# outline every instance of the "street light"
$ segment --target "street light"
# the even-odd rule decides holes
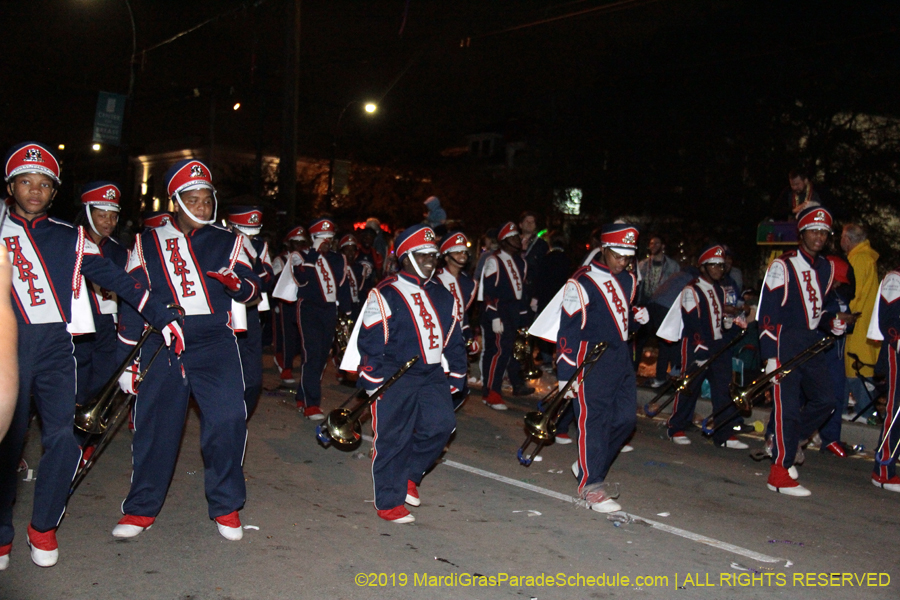
[[[329,165],[328,192],[329,198],[333,196],[334,192],[334,170],[337,153],[337,149],[341,123],[346,112],[349,107],[355,104],[362,103],[362,100],[352,100],[345,105],[340,114],[333,132],[333,139],[331,160]],[[372,102],[365,102],[363,107],[365,112],[370,115],[375,113],[378,107],[376,103]]]

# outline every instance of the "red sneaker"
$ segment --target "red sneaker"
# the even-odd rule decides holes
[[[155,521],[155,517],[150,517],[131,515],[125,514],[112,531],[113,536],[119,538],[128,538],[135,537],[145,530],[150,528]]]
[[[82,454],[80,465],[83,469],[90,460],[92,456],[96,449],[95,445],[90,445],[83,449]]]
[[[835,441],[836,442],[832,442],[825,446],[825,450],[829,451],[836,456],[843,458],[847,456],[847,453],[844,448],[839,442]]]
[[[280,377],[283,383],[292,384],[296,382],[296,381],[293,377],[292,373],[292,369],[288,368],[281,371]]]
[[[11,543],[0,547],[0,571],[6,570],[9,565],[9,556],[11,549],[12,544]]]
[[[416,484],[410,480],[408,482],[406,500],[405,498],[405,503],[415,507],[420,506],[421,503]]]
[[[324,420],[325,417],[320,407],[316,406],[309,406],[304,409],[304,416],[309,419],[315,421]]]
[[[489,396],[483,398],[483,402],[489,407],[495,410],[507,410],[508,408],[504,402],[502,396],[495,391],[491,390],[488,395]]]
[[[27,530],[27,540],[28,544],[31,548],[31,558],[36,565],[42,567],[49,567],[53,566],[57,563],[59,552],[54,528],[46,532],[37,532],[29,523]]]
[[[896,475],[890,478],[883,478],[873,474],[872,479],[873,486],[874,485],[889,491],[900,492],[900,476]]]
[[[243,530],[237,510],[226,515],[220,516],[215,518],[218,530],[222,536],[231,541],[237,541],[243,538]]]
[[[770,469],[770,474],[768,479],[767,486],[770,490],[787,495],[798,497],[810,496],[811,492],[806,488],[797,483],[791,476],[788,469],[773,464]]]
[[[388,510],[376,510],[379,517],[387,521],[400,524],[410,523],[415,521],[415,517],[403,506],[399,506]]]

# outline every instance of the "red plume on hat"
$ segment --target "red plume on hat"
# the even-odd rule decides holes
[[[468,238],[461,232],[457,232],[449,235],[444,239],[440,247],[440,253],[444,254],[453,252],[466,251],[468,247]]]
[[[430,227],[424,226],[410,227],[397,236],[395,244],[395,252],[399,261],[402,263],[404,256],[411,252],[421,252],[426,251],[437,252],[436,236],[434,232]]]
[[[121,194],[120,190],[114,183],[105,181],[98,181],[86,185],[81,195],[81,200],[83,205],[94,207],[104,210],[110,210],[119,211]]]
[[[725,251],[724,247],[720,245],[711,245],[703,249],[698,260],[698,264],[701,265],[709,263],[724,263]]]
[[[798,231],[802,232],[807,229],[832,231],[833,218],[829,210],[822,206],[813,206],[805,209],[798,214]]]
[[[502,226],[498,234],[497,238],[498,242],[515,235],[520,235],[518,227],[514,222],[510,221]]]
[[[16,176],[23,173],[33,172],[42,174],[50,178],[59,185],[60,181],[60,166],[54,155],[44,146],[35,142],[26,142],[13,147],[7,155],[5,165],[5,180],[9,181]]]
[[[322,218],[313,222],[307,229],[308,233],[313,236],[329,236],[333,237],[335,233],[335,225],[330,219]]]
[[[241,231],[249,235],[254,235],[259,233],[262,228],[262,221],[263,215],[262,210],[257,207],[249,206],[234,206],[229,209],[227,220],[229,224]]]
[[[610,224],[603,226],[600,239],[601,246],[605,248],[610,248],[619,254],[626,256],[635,255],[639,233],[635,227],[627,224]]]

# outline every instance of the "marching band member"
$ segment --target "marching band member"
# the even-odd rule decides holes
[[[359,252],[357,238],[352,234],[346,234],[340,238],[338,245],[340,253],[344,256],[346,264],[346,277],[352,304],[351,314],[355,315],[359,312],[361,300],[369,290],[363,291],[363,287],[371,274],[374,268],[367,260],[357,261],[361,256]]]
[[[273,284],[273,293],[275,318],[273,320],[274,362],[279,371],[281,382],[287,386],[296,383],[292,372],[293,364],[299,344],[299,334],[297,320],[297,314],[296,295],[293,301],[289,301],[275,297]],[[304,227],[298,225],[286,235],[284,243],[286,248],[272,261],[273,273],[276,283],[280,276],[292,252],[305,252],[309,247],[311,241]]]
[[[19,392],[16,409],[9,432],[0,445],[0,570],[7,568],[13,536],[12,509],[16,495],[16,472],[28,427],[32,393],[41,422],[41,437],[43,448],[35,490],[32,516],[26,531],[33,562],[42,567],[55,566],[59,555],[55,532],[64,514],[72,480],[82,455],[73,428],[76,394],[76,361],[73,355],[73,335],[93,331],[89,296],[92,292],[84,280],[84,276],[138,309],[158,328],[164,331],[167,343],[183,346],[184,340],[173,314],[148,293],[147,288],[129,277],[104,255],[84,231],[46,215],[60,184],[59,163],[47,148],[33,141],[12,148],[5,161],[5,175],[13,205],[0,234],[9,254],[14,275],[12,291],[18,327]]]
[[[240,351],[245,387],[244,395],[248,418],[252,415],[256,407],[263,386],[262,331],[259,313],[270,309],[266,292],[262,291],[259,297],[246,304],[246,332],[236,334]],[[253,268],[265,287],[273,278],[273,268],[269,256],[267,242],[257,237],[262,228],[262,210],[258,207],[230,206],[227,222],[230,228],[245,240],[245,251],[253,263]]]
[[[826,334],[841,335],[846,331],[848,315],[839,312],[832,289],[833,271],[832,263],[820,255],[831,233],[832,215],[826,208],[817,206],[805,209],[798,214],[799,247],[776,259],[767,270],[762,288],[758,314],[761,358],[765,361],[768,374],[821,339]],[[799,443],[806,439],[824,423],[834,407],[834,396],[825,355],[820,353],[785,377],[776,379],[773,388],[773,408],[774,442],[771,465],[767,486],[770,490],[793,496],[809,496],[811,492],[796,481],[798,476],[794,464]]]
[[[897,417],[900,406],[898,391],[900,387],[900,368],[898,368],[898,353],[900,353],[900,301],[900,270],[893,270],[886,275],[879,288],[878,294],[867,334],[868,339],[882,343],[880,356],[887,357],[888,371],[888,388],[886,410],[886,415],[879,438],[880,450],[875,452],[875,461],[871,481],[877,487],[894,492],[900,492],[900,477],[896,472],[897,457],[890,454],[900,441],[900,424]]]
[[[681,360],[684,375],[703,367],[710,357],[726,345],[736,332],[731,330],[734,322],[733,317],[725,313],[725,294],[719,284],[724,274],[724,248],[720,245],[712,245],[703,249],[698,260],[700,276],[684,288],[672,310],[680,312],[682,328],[680,340]],[[702,381],[694,380],[687,390],[676,394],[672,414],[668,421],[668,437],[677,444],[688,445],[691,441],[684,432],[692,423],[697,400],[700,394]],[[732,404],[729,390],[732,368],[730,354],[725,353],[707,367],[706,376],[710,383],[713,408],[717,412]],[[720,427],[713,435],[714,445],[734,449],[747,449],[748,445],[738,440],[730,427]],[[668,331],[661,326],[657,335],[673,342],[678,341],[677,331]],[[722,415],[719,419],[726,420],[734,413]]]
[[[440,247],[440,254],[444,259],[444,266],[438,269],[435,278],[449,291],[453,294],[457,302],[457,318],[462,325],[462,334],[469,355],[475,356],[479,353],[480,349],[470,327],[468,313],[476,294],[477,283],[464,271],[469,259],[469,241],[463,232],[454,232],[445,237]],[[454,407],[457,411],[468,395],[468,382],[466,381],[459,395],[454,396]]]
[[[579,480],[578,492],[594,511],[605,513],[619,510],[617,486],[605,482],[611,463],[633,431],[636,423],[636,379],[631,363],[629,333],[650,319],[645,308],[632,307],[636,289],[636,277],[624,269],[637,249],[638,230],[629,224],[611,224],[603,226],[600,240],[601,250],[591,264],[576,271],[550,305],[539,315],[529,333],[557,344],[557,369],[560,390],[566,385],[590,350],[599,342],[606,342],[609,346],[586,378],[583,373],[567,393],[572,396],[579,433],[577,462],[572,465],[573,472]]]
[[[344,256],[331,250],[335,227],[333,222],[325,217],[310,224],[308,231],[312,238],[312,247],[304,253],[291,253],[290,258],[291,269],[286,265],[274,292],[275,296],[289,301],[297,297],[297,315],[302,353],[302,364],[300,382],[296,394],[297,407],[309,420],[321,420],[325,418],[320,407],[322,398],[321,382],[333,342],[338,309],[347,314],[352,310],[352,304],[346,273],[346,261]]]
[[[358,325],[359,383],[370,395],[405,362],[417,354],[421,359],[371,406],[375,441],[372,468],[375,492],[375,508],[382,519],[396,523],[408,523],[416,520],[403,505],[420,506],[418,488],[425,473],[439,457],[456,425],[450,394],[462,389],[465,382],[467,361],[454,296],[431,278],[438,261],[434,230],[426,226],[412,226],[398,235],[395,245],[401,271],[381,283],[370,294]],[[349,367],[346,359],[341,368]]]
[[[483,302],[481,321],[483,336],[483,349],[481,365],[483,384],[483,403],[496,410],[506,410],[507,406],[503,401],[501,394],[503,375],[507,373],[515,396],[525,396],[533,393],[535,389],[526,385],[522,378],[519,362],[513,357],[513,347],[519,326],[523,322],[528,309],[524,295],[524,284],[527,267],[521,255],[521,241],[517,225],[510,221],[501,228],[497,238],[501,247],[486,259],[482,273],[477,298]]]
[[[155,360],[140,388],[134,406],[133,469],[130,492],[122,505],[123,517],[111,532],[117,538],[135,537],[152,525],[161,509],[175,468],[190,397],[195,399],[201,412],[201,447],[205,468],[205,489],[210,519],[215,519],[219,533],[228,540],[241,540],[242,532],[238,511],[245,504],[246,492],[242,466],[247,431],[241,358],[234,332],[233,300],[244,304],[259,296],[261,281],[253,271],[243,238],[217,225],[215,192],[209,168],[198,160],[185,159],[174,164],[166,174],[167,194],[177,206],[172,221],[138,235],[129,257],[128,272],[144,285],[185,309],[184,328],[193,344],[176,360]],[[120,354],[136,344],[145,325],[132,311],[124,310],[119,324]],[[125,393],[134,393],[134,380],[144,356],[152,356],[160,341],[156,335],[147,342],[134,366],[119,379]]]
[[[116,325],[118,303],[116,295],[89,281],[91,305],[96,333],[76,336],[74,342],[74,354],[77,364],[77,404],[81,405],[97,394],[114,373],[118,364],[116,360]],[[81,196],[85,224],[81,225],[85,233],[98,248],[101,255],[109,259],[124,272],[129,252],[113,237],[118,221],[121,193],[115,184],[101,181],[87,184]],[[85,461],[90,457],[85,448]]]

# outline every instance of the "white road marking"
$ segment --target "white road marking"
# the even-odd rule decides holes
[[[761,562],[767,563],[786,562],[786,559],[766,555],[738,546],[685,530],[629,513],[619,513],[626,514],[634,520],[648,525],[653,528],[728,552]],[[579,502],[577,498],[516,480],[504,476],[450,460],[443,460],[444,465],[547,496],[573,504]]]

